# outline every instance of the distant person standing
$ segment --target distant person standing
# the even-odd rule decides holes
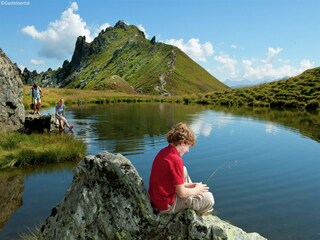
[[[41,108],[41,102],[42,92],[40,87],[35,83],[34,83],[31,89],[32,98],[33,110],[33,114],[38,113],[36,114],[40,114],[40,112],[39,112]]]
[[[64,125],[66,125],[69,129],[71,132],[73,128],[73,125],[70,125],[65,117],[65,108],[64,99],[61,98],[57,104],[56,103],[55,111],[55,115],[57,119],[59,122],[59,130],[63,131],[64,129]]]

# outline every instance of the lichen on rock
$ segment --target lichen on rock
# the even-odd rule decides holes
[[[152,207],[142,180],[138,173],[130,161],[120,154],[115,155],[107,152],[103,152],[95,156],[91,155],[85,157],[78,165],[75,170],[73,181],[64,198],[52,211],[51,216],[48,217],[42,226],[39,235],[39,239],[253,239],[266,239],[255,233],[246,233],[241,229],[221,220],[217,216],[209,215],[197,215],[194,211],[189,209],[173,215],[159,214],[155,213]]]

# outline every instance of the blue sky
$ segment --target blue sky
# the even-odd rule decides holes
[[[17,63],[20,68],[26,67],[30,70],[44,71],[50,68],[55,69],[62,65],[63,61],[71,58],[77,36],[86,35],[88,41],[92,40],[100,30],[109,26],[114,26],[118,20],[122,20],[131,25],[135,25],[145,32],[146,36],[150,39],[154,36],[159,41],[175,45],[185,52],[214,76],[223,81],[228,79],[233,81],[246,80],[254,82],[264,79],[269,81],[300,74],[304,70],[319,66],[320,47],[319,49],[320,30],[318,26],[320,22],[320,1],[316,0],[185,0],[163,0],[159,1],[151,0],[83,0],[73,1],[33,0],[27,1],[9,0],[0,2],[0,26],[1,32],[0,47],[13,62]]]

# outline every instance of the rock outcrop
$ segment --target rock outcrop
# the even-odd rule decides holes
[[[53,208],[51,214],[41,228],[39,235],[39,239],[252,239],[265,239],[256,233],[247,233],[239,228],[221,220],[217,216],[209,215],[198,215],[192,210],[186,210],[180,213],[173,215],[155,214],[152,208],[145,188],[142,180],[138,173],[129,160],[119,154],[115,155],[105,152],[92,156],[88,156],[83,159],[75,169],[73,181],[64,198],[57,206]]]
[[[26,68],[25,67],[21,75],[23,83],[30,86],[36,83],[40,86],[44,85],[45,86],[50,86],[49,83],[51,80],[51,78],[54,73],[54,71],[50,68],[46,71],[38,73],[37,72],[36,70],[30,71]]]
[[[19,74],[18,68],[11,61],[0,48],[0,131],[4,132],[13,131],[19,129],[23,125],[25,112],[23,102],[23,84]]]

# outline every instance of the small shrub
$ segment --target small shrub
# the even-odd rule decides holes
[[[292,100],[290,101],[288,101],[284,103],[284,107],[287,108],[299,108],[300,107],[300,103],[298,101]]]
[[[313,100],[309,101],[305,107],[306,110],[315,110],[319,109],[320,105],[319,100]]]

